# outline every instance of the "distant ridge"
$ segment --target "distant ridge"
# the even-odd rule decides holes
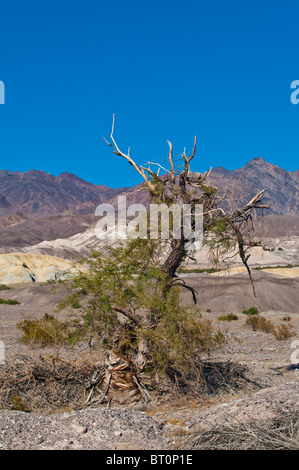
[[[96,185],[85,181],[81,178],[71,173],[66,172],[62,173],[57,177],[39,170],[31,170],[27,172],[1,170],[0,175],[0,217],[5,217],[20,214],[25,218],[36,218],[72,214],[90,214],[94,213],[96,206],[102,202],[116,204],[117,195],[127,195],[129,203],[146,202],[147,196],[146,191],[136,191],[141,188],[140,184],[131,188],[124,187],[120,188],[110,188],[104,185]],[[261,189],[266,189],[265,198],[271,205],[271,214],[299,216],[299,169],[293,172],[285,170],[271,163],[266,162],[263,158],[258,157],[253,159],[241,168],[230,170],[220,167],[213,169],[210,176],[210,181],[227,192],[234,204],[239,205],[247,201]]]

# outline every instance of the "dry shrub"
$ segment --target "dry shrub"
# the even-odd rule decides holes
[[[259,315],[254,316],[249,316],[245,323],[253,329],[253,331],[264,331],[262,332],[273,334],[277,340],[284,341],[282,340],[287,340],[294,336],[295,334],[294,326],[288,323],[282,323],[276,326],[269,320]]]
[[[298,450],[299,446],[299,408],[290,412],[285,413],[277,412],[276,418],[261,420],[253,420],[246,423],[238,421],[234,418],[234,422],[228,424],[215,426],[208,431],[203,431],[195,437],[187,438],[182,444],[182,448],[186,449],[207,450]],[[226,420],[229,421],[229,415]]]
[[[289,324],[278,324],[273,332],[273,333],[276,338],[277,339],[281,341],[290,339],[292,337],[295,335],[294,326]]]
[[[199,388],[201,394],[214,395],[214,394],[218,395],[224,393],[229,393],[242,390],[255,390],[262,387],[262,386],[250,378],[250,371],[245,365],[230,361],[220,362],[206,361],[201,365],[199,374],[200,384]]]
[[[198,399],[207,399],[211,396],[221,396],[224,394],[242,391],[252,392],[264,386],[253,380],[250,376],[250,370],[245,365],[229,361],[218,361],[207,360],[193,364],[189,374],[174,374],[172,378],[169,370],[168,375],[172,380],[172,385],[171,394],[181,399],[183,395]],[[165,382],[164,389],[166,390]]]
[[[238,320],[238,316],[236,314],[230,313],[229,314],[223,315],[218,317],[218,321],[231,321]]]
[[[253,316],[249,316],[246,321],[245,323],[253,329],[253,331],[262,331],[266,333],[273,333],[274,329],[274,327],[273,323],[269,320],[259,315],[255,315]]]
[[[56,356],[33,358],[26,356],[20,356],[11,360],[7,360],[5,364],[0,367],[0,409],[18,409],[23,411],[38,412],[49,412],[59,410],[67,410],[79,408],[83,406],[85,399],[85,392],[92,376],[99,368],[94,361],[87,359],[68,361]]]
[[[68,339],[68,324],[59,320],[54,316],[46,313],[41,319],[31,318],[27,318],[17,323],[17,328],[22,332],[21,341],[22,343],[32,345],[38,345],[42,347],[65,344]]]

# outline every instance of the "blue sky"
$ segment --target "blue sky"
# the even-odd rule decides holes
[[[131,156],[140,164],[155,160],[164,165],[168,152],[167,139],[172,142],[175,154],[191,151],[195,134],[198,139],[198,146],[192,169],[202,171],[219,165],[229,169],[238,168],[257,156],[291,171],[299,169],[299,106],[291,103],[291,82],[299,78],[298,44],[299,40],[298,16],[299,6],[297,1],[184,0],[114,1],[17,1],[1,2],[0,21],[0,79],[5,83],[6,103],[0,106],[0,169],[25,171],[35,169],[58,175],[65,171],[72,172],[90,182],[115,187],[133,185],[141,181],[131,166],[114,155],[104,142],[103,136],[109,137],[113,114],[116,115],[115,137],[121,149],[131,148]]]

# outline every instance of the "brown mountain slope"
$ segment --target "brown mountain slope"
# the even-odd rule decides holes
[[[123,191],[126,188],[115,189],[100,185],[96,185],[86,182],[74,175],[67,173],[63,173],[57,177],[46,173],[42,171],[31,170],[27,172],[14,172],[3,170],[0,173],[0,216],[8,216],[17,212],[31,218],[44,217],[65,213],[67,211],[74,211],[78,213],[89,213],[94,212],[95,207],[102,202]]]
[[[71,173],[63,173],[57,177],[41,171],[15,172],[3,170],[0,173],[0,247],[22,247],[35,245],[46,240],[65,239],[83,232],[95,222],[95,207],[102,202],[112,204],[117,211],[117,197],[122,195],[127,197],[127,204],[138,203],[148,204],[148,192],[140,191],[142,184],[129,188],[110,188],[106,186],[89,183]],[[272,210],[268,211],[263,224],[258,224],[260,234],[267,237],[299,235],[299,170],[292,172],[284,170],[260,158],[256,158],[247,163],[244,167],[230,171],[220,167],[213,169],[210,176],[211,183],[225,190],[234,206],[248,202],[260,189],[266,189],[265,198],[271,205]]]
[[[117,195],[127,195],[128,204],[134,203],[147,202],[147,193],[140,190],[141,184],[131,188],[112,188],[102,185],[95,185],[69,173],[63,173],[57,177],[46,173],[42,171],[14,172],[4,170],[0,172],[0,217],[19,213],[29,218],[36,218],[75,212],[81,214],[94,213],[96,206],[103,202],[112,204],[117,208]],[[217,186],[227,191],[233,203],[238,204],[246,202],[261,189],[266,189],[265,201],[269,200],[271,204],[271,212],[282,215],[286,214],[299,216],[299,169],[295,172],[287,171],[260,158],[255,158],[241,168],[230,171],[220,167],[213,169],[210,176],[210,181]]]
[[[9,218],[0,218],[0,252],[2,247],[12,247],[16,248],[34,245],[46,240],[54,240],[58,238],[67,238],[78,233],[83,232],[94,223],[95,218],[93,214],[73,214],[75,215],[68,214],[34,219],[24,219],[17,223],[1,226],[1,223],[3,219],[7,220]],[[13,216],[9,216],[11,219]]]
[[[252,198],[259,190],[267,189],[263,200],[271,205],[271,213],[283,215],[287,214],[290,215],[299,216],[299,169],[295,172],[287,171],[277,166],[266,162],[260,157],[252,160],[243,167],[238,169],[229,171],[220,167],[216,167],[212,172],[210,178],[211,182],[227,191],[232,201],[236,205],[240,205],[240,197],[242,202],[246,202]]]

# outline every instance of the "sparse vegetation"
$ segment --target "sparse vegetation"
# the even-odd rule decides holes
[[[60,409],[65,410],[69,410],[75,409],[84,405],[84,395],[87,391],[86,388],[93,374],[100,371],[99,365],[95,365],[96,359],[87,357],[80,359],[67,361],[58,356],[54,355],[52,356],[39,356],[39,358],[35,358],[28,356],[19,356],[11,360],[7,360],[5,364],[0,368],[0,409],[11,409],[20,411],[39,412],[37,413],[55,411]]]
[[[55,316],[46,314],[40,319],[32,318],[28,318],[17,323],[17,327],[22,333],[21,342],[25,344],[38,345],[42,347],[65,344],[68,342],[69,330],[68,332],[69,323],[58,320]]]
[[[291,321],[292,320],[291,316],[287,315],[283,317],[282,316],[281,320],[287,322]]]
[[[13,289],[5,284],[0,284],[0,290],[10,290]]]
[[[222,271],[222,269],[218,268],[206,268],[202,269],[198,268],[180,268],[179,270],[178,268],[178,273],[204,273],[211,274]]]
[[[257,314],[253,315],[249,315],[249,316],[246,320],[246,325],[250,326],[253,330],[254,331],[262,331],[266,333],[273,333],[274,329],[274,324],[269,320]]]
[[[294,326],[289,324],[280,324],[276,326],[273,332],[273,334],[278,340],[283,341],[287,340],[294,336],[295,336]]]
[[[21,305],[19,304],[21,303],[16,300],[12,299],[8,299],[8,300],[0,298],[0,304],[11,305]]]
[[[21,411],[25,412],[28,411],[28,406],[25,400],[22,400],[18,394],[14,394],[12,397],[11,402],[11,410]]]
[[[261,266],[255,267],[252,269],[256,270],[273,269],[284,268],[288,269],[296,267],[298,267],[298,265],[288,264],[287,265],[283,265],[269,266]]]
[[[230,313],[228,314],[219,316],[218,319],[218,321],[231,321],[238,320],[238,316],[236,314]]]
[[[282,323],[275,326],[272,321],[263,317],[258,314],[258,315],[249,316],[246,321],[246,325],[250,326],[254,331],[262,331],[266,333],[269,333],[274,335],[276,339],[281,341],[289,339],[296,334],[295,333],[293,325]]]
[[[182,448],[186,449],[203,450],[298,450],[299,426],[299,412],[297,409],[293,411],[284,413],[277,411],[275,418],[249,420],[251,421],[245,423],[237,420],[231,420],[230,424],[225,423],[216,425],[210,430],[201,432],[198,436],[186,438]]]
[[[249,309],[241,311],[243,312],[241,313],[251,316],[258,315],[259,313],[258,309],[255,307],[250,307]]]

